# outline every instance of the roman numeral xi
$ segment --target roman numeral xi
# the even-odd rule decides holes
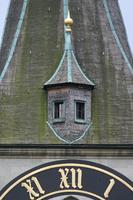
[[[25,188],[29,194],[29,196],[30,200],[33,200],[38,197],[42,194],[42,195],[46,193],[45,192],[42,188],[37,178],[35,177],[30,178],[32,179],[27,179],[26,182],[23,182],[22,181],[21,186]],[[34,189],[33,187],[33,183],[35,187]]]

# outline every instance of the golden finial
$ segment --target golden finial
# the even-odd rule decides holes
[[[68,10],[68,15],[64,22],[66,26],[66,32],[71,32],[72,30],[71,31],[71,27],[73,24],[73,20],[70,16],[70,12]]]

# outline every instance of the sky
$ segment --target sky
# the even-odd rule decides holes
[[[9,4],[10,0],[0,0],[0,45],[1,43],[3,33],[4,25],[5,27],[5,22],[7,14],[8,8],[9,8]]]
[[[119,0],[119,4],[121,9],[124,21],[126,28],[129,44],[131,48],[131,49],[133,53],[133,0]],[[1,44],[3,32],[5,24],[7,13],[9,5],[10,0],[0,0],[0,44]]]

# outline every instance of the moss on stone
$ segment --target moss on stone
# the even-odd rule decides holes
[[[54,134],[47,125],[47,93],[42,89],[43,85],[54,73],[59,63],[62,56],[64,42],[64,38],[62,4],[62,0],[31,0],[29,3],[25,20],[13,59],[8,71],[8,73],[4,80],[0,89],[0,115],[0,143],[37,143],[54,144],[63,143]],[[74,20],[73,31],[73,39],[75,54],[80,65],[85,74],[96,84],[96,88],[93,93],[92,100],[92,120],[93,124],[87,135],[80,143],[133,143],[133,124],[132,91],[133,79],[130,74],[127,66],[116,44],[106,17],[104,8],[101,0],[90,0],[82,2],[81,0],[70,1],[71,15]],[[120,31],[123,25],[115,24],[121,38],[122,36]],[[110,0],[111,12],[113,11],[115,1]],[[123,40],[124,50],[127,43],[126,39]],[[10,21],[16,27],[17,22]],[[4,51],[8,51],[9,45],[7,45]],[[128,57],[132,60],[128,50]],[[9,32],[6,32],[7,39]],[[118,19],[116,15],[114,19]]]

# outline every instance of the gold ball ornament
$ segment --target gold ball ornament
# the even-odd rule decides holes
[[[67,18],[66,18],[64,22],[66,26],[72,26],[73,24],[73,19],[69,17]]]

